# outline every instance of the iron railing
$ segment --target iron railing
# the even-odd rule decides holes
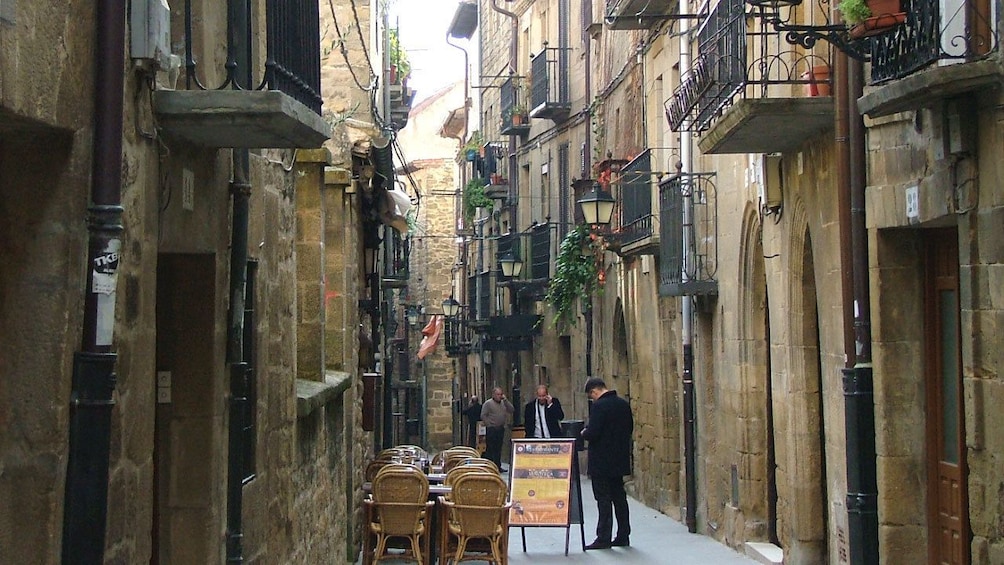
[[[529,116],[522,78],[518,77],[510,77],[500,85],[500,99],[501,121],[500,133],[505,135],[526,133],[529,129]]]
[[[259,34],[250,4],[236,0],[228,0],[227,43],[227,59],[224,79],[219,85],[207,86],[198,77],[196,58],[193,45],[193,21],[201,18],[201,14],[193,14],[193,1],[185,0],[185,37],[186,89],[276,90],[287,94],[316,113],[321,114],[320,77],[320,43],[318,2],[309,0],[267,0],[265,4],[265,32],[266,38],[264,71],[259,82],[254,79],[254,63],[257,59],[253,47],[257,44],[253,39]],[[211,59],[208,53],[203,59]]]
[[[744,86],[746,82],[746,27],[744,0],[721,0],[711,12],[698,33],[698,47],[699,55],[691,72],[676,90],[665,107],[668,122],[673,131],[703,131],[709,128],[712,121]]]
[[[648,237],[652,235],[652,178],[651,151],[648,148],[621,169],[620,193],[621,199],[620,221],[619,231],[622,245],[626,245]]]
[[[387,262],[385,263],[384,278],[396,281],[406,282],[409,277],[410,237],[404,237],[396,231],[393,231],[393,236],[387,240],[388,250]]]
[[[998,31],[989,0],[902,0],[902,7],[906,14],[906,21],[889,32],[871,38],[871,81],[877,83],[902,78],[936,61],[971,61],[981,58],[998,49]]]
[[[717,292],[715,277],[717,269],[717,197],[713,173],[682,173],[671,176],[660,184],[660,295],[682,295],[713,294]],[[684,225],[684,207],[688,196],[691,202],[689,221]],[[683,235],[686,228],[693,248],[685,249],[683,243]]]
[[[569,106],[569,91],[567,75],[567,48],[547,48],[545,42],[545,47],[531,59],[531,107],[535,109],[544,106]]]

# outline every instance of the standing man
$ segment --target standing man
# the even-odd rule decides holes
[[[536,399],[532,400],[525,405],[523,422],[526,427],[527,437],[534,438],[557,438],[561,437],[560,421],[565,417],[559,400],[550,395],[547,385],[541,384],[536,387]]]
[[[500,387],[494,387],[492,394],[492,398],[484,403],[481,410],[481,418],[484,422],[486,427],[486,450],[484,456],[496,464],[501,470],[501,453],[506,424],[509,416],[513,414],[515,407],[507,400]]]
[[[588,423],[581,433],[582,437],[588,441],[588,473],[591,478],[593,493],[598,505],[598,520],[596,530],[596,540],[584,549],[590,550],[629,546],[630,525],[628,504],[622,476],[630,474],[630,455],[633,426],[633,416],[628,402],[606,387],[605,382],[601,378],[593,377],[587,380],[584,388],[587,395],[593,402]],[[613,517],[612,513],[616,515],[618,529],[616,538],[611,538]]]
[[[468,445],[471,447],[477,447],[477,424],[481,419],[481,415],[482,405],[476,395],[471,395],[468,407],[464,410],[464,414],[468,421]]]

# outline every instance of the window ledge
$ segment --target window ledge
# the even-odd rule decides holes
[[[296,379],[297,411],[297,418],[303,418],[329,403],[339,398],[348,388],[351,382],[351,375],[345,372],[335,371],[326,371],[324,382],[301,379]]]

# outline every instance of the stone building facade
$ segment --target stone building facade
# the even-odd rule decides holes
[[[783,22],[817,25],[839,16],[819,7],[750,6],[742,2],[682,3],[570,0],[527,0],[503,3],[479,1],[482,60],[481,130],[499,142],[519,198],[495,204],[492,220],[521,228],[543,222],[555,225],[550,254],[573,223],[582,183],[606,182],[605,167],[615,167],[606,186],[616,201],[612,227],[597,232],[609,246],[596,258],[604,289],[581,304],[576,324],[566,329],[547,324],[521,359],[525,377],[547,379],[575,419],[588,415],[579,387],[589,367],[631,401],[637,423],[629,490],[640,499],[737,549],[785,563],[933,562],[994,563],[1001,560],[997,459],[1002,451],[992,435],[1001,358],[990,344],[999,316],[1000,170],[991,156],[1000,153],[999,90],[984,87],[1000,84],[999,5],[952,1],[912,4],[898,24],[871,39],[844,47],[871,61],[863,67],[823,40],[807,49],[784,41]],[[543,73],[555,89],[530,103],[530,127],[505,136],[505,79],[515,77],[534,89]],[[887,47],[906,38],[926,46],[926,62],[910,67]],[[970,32],[954,53],[945,42],[964,18]],[[667,214],[677,195],[695,212],[689,219]],[[655,226],[640,240],[632,221],[648,213]],[[555,73],[533,63],[555,47]],[[675,240],[689,257],[682,267],[672,244]],[[549,305],[537,301],[531,308],[548,318]],[[637,213],[639,192],[651,209]],[[507,381],[491,361],[488,373]],[[770,18],[782,9],[780,27]],[[820,67],[832,78],[816,79]]]
[[[0,106],[0,186],[4,261],[20,266],[0,272],[0,552],[5,562],[67,563],[66,554],[87,562],[220,563],[238,556],[256,562],[344,563],[357,555],[362,461],[375,449],[374,435],[363,423],[361,374],[375,368],[360,353],[360,301],[363,286],[361,226],[370,158],[358,145],[376,135],[366,91],[349,89],[349,63],[361,77],[370,74],[357,41],[347,62],[304,32],[297,53],[318,53],[323,66],[324,121],[319,98],[312,108],[271,84],[267,92],[212,90],[227,80],[227,5],[194,6],[192,37],[185,38],[186,8],[181,4],[157,21],[172,30],[168,47],[185,62],[186,39],[191,39],[196,67],[180,68],[163,53],[138,52],[122,2],[5,3],[0,13],[2,100]],[[267,43],[292,39],[266,34],[266,19],[281,16],[255,11],[255,54],[237,63],[261,81]],[[334,38],[330,11],[301,1],[306,26],[317,25],[319,40]],[[368,31],[370,12],[336,0],[334,14]],[[103,278],[91,279],[95,241],[109,246],[99,261]],[[198,114],[202,94],[212,98],[215,115]],[[102,474],[101,444],[107,446],[107,475]]]

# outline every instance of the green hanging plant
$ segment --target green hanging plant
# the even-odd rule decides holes
[[[489,207],[493,205],[493,201],[488,197],[485,191],[485,180],[479,177],[474,177],[469,180],[465,188],[463,195],[464,213],[465,223],[470,223],[473,219],[476,213],[476,209],[480,207]]]
[[[594,255],[594,242],[587,226],[578,226],[567,234],[562,240],[555,262],[555,276],[550,280],[545,298],[546,302],[554,308],[555,312],[553,323],[557,326],[568,324],[575,325],[576,319],[574,308],[575,302],[578,298],[591,296],[594,291],[600,288],[597,283],[598,273]]]

